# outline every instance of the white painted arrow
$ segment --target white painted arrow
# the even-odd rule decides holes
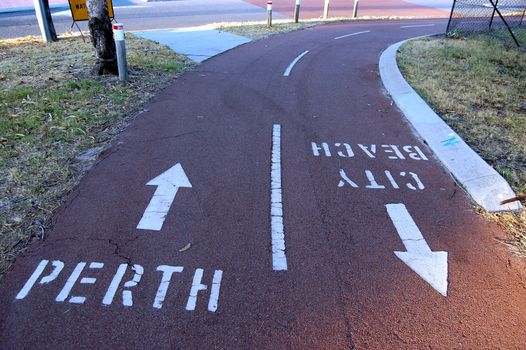
[[[184,187],[191,188],[192,186],[181,165],[178,162],[177,164],[148,182],[147,185],[158,186],[136,229],[160,231],[164,222],[164,221],[180,187]]]
[[[403,252],[395,251],[395,255],[399,258],[415,272],[435,289],[444,296],[447,296],[448,280],[448,264],[447,259],[448,253],[443,251],[433,252],[428,245],[406,208],[404,204],[387,204],[386,207],[389,215],[407,251]]]

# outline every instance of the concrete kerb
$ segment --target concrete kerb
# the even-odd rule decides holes
[[[414,90],[403,77],[397,65],[396,56],[398,50],[405,42],[418,38],[412,38],[392,45],[383,52],[380,58],[379,67],[381,78],[385,87],[398,107],[409,121],[418,134],[422,137],[438,158],[476,203],[489,212],[506,211],[513,211],[521,209],[522,205],[518,202],[501,205],[502,200],[515,197],[515,194],[505,179],[499,174],[465,143],[463,139],[445,123]]]

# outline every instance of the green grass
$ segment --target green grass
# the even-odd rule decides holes
[[[14,258],[33,240],[41,237],[49,225],[52,213],[61,205],[64,197],[75,185],[94,160],[80,160],[75,158],[82,152],[89,149],[104,150],[116,135],[123,130],[142,105],[177,76],[192,66],[186,58],[175,53],[166,47],[128,34],[126,40],[130,73],[130,81],[123,85],[114,76],[94,77],[89,74],[94,61],[94,51],[89,41],[83,42],[80,37],[64,36],[57,43],[44,44],[34,37],[0,41],[0,194],[0,275],[6,272]]]
[[[476,152],[499,172],[517,192],[526,192],[526,52],[501,39],[481,34],[459,39],[449,39],[441,37],[428,38],[411,41],[402,46],[398,55],[398,63],[404,76],[415,89],[432,107]],[[512,244],[526,255],[526,214],[524,210],[519,213],[484,215],[500,224],[510,233]]]

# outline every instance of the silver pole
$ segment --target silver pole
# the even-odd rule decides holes
[[[327,19],[329,15],[329,0],[325,0],[324,6],[324,10],[323,19]]]
[[[294,17],[294,22],[297,23],[299,22],[299,16],[300,10],[301,0],[296,0],[295,6]]]
[[[267,1],[267,27],[272,27],[272,1]]]
[[[42,37],[45,42],[50,42],[52,41],[52,37],[51,32],[49,28],[49,24],[44,10],[44,5],[42,0],[34,0],[34,2],[35,12],[41,33]]]
[[[115,23],[113,26],[114,36],[116,48],[117,60],[119,76],[119,80],[124,81],[128,81],[128,74],[126,54],[126,48],[125,41],[124,28],[123,24]]]
[[[357,18],[358,13],[359,1],[360,0],[356,0],[354,1],[353,18]]]

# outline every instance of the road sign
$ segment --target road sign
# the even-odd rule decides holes
[[[86,4],[86,0],[68,0],[72,16],[73,22],[80,21],[85,21],[89,20],[88,11]],[[114,14],[112,0],[107,0],[107,4],[108,12],[110,18],[114,18]]]

